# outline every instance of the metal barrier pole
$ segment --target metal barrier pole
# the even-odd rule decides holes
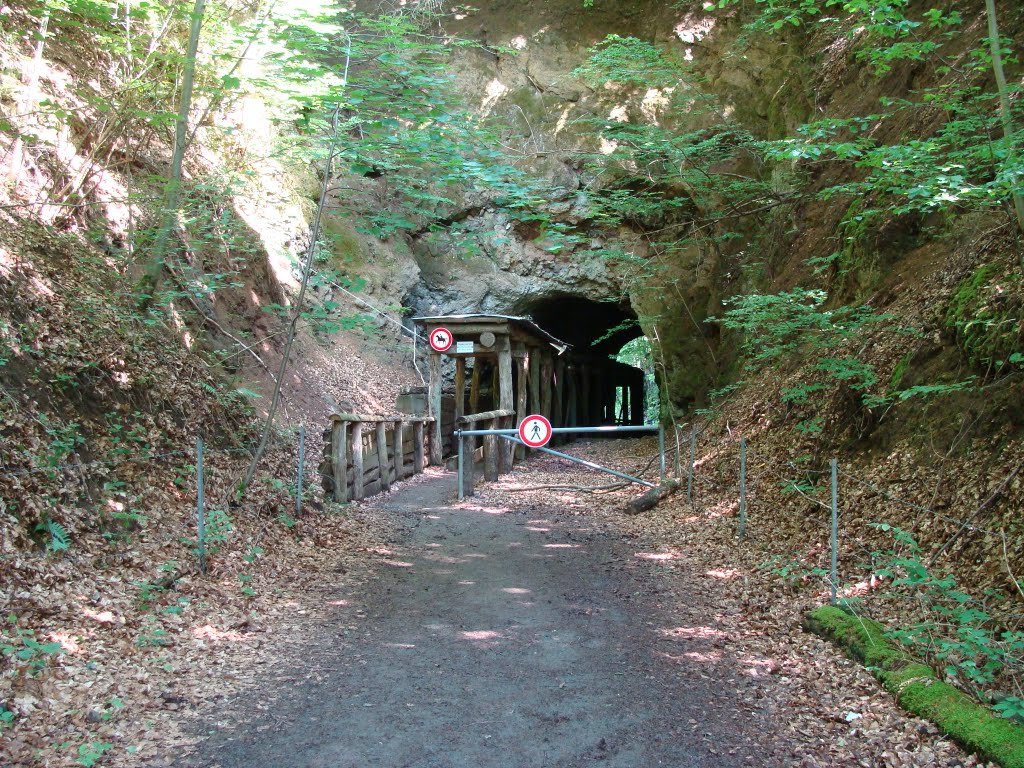
[[[696,442],[696,435],[697,437],[696,427],[691,427],[690,444],[690,455],[688,476],[687,485],[687,502],[693,504],[693,484],[695,468]]]
[[[660,461],[660,477],[663,484],[666,479],[666,467],[665,444],[665,433],[664,426],[659,426],[658,433]]]
[[[296,493],[296,517],[300,517],[302,508],[303,484],[304,467],[305,445],[305,427],[302,423],[300,426],[298,442],[298,459]]]
[[[458,498],[461,502],[464,498],[464,438],[461,430],[457,430],[455,434],[458,440]]]
[[[831,492],[832,496],[831,509],[831,553],[830,604],[834,606],[837,602],[837,591],[838,539],[838,516],[837,459],[832,458],[831,463]]]
[[[544,447],[535,447],[534,450],[541,451],[608,474],[651,488],[657,487],[655,484],[579,458],[551,449]],[[501,434],[500,436],[504,438],[520,444],[525,445],[516,435],[509,435]]]
[[[196,442],[197,499],[198,552],[200,572],[205,575],[207,571],[206,560],[205,535],[205,509],[204,486],[204,468],[203,464],[204,446],[201,436]]]
[[[740,445],[740,502],[739,539],[745,538],[746,518],[746,442],[745,438],[741,438]]]

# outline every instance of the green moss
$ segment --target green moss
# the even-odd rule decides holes
[[[355,275],[360,267],[365,266],[365,261],[360,240],[352,226],[342,218],[331,215],[324,215],[322,223],[323,237],[330,245],[330,251],[326,258],[327,266],[344,275]]]
[[[854,616],[840,608],[825,606],[812,612],[805,617],[806,628],[835,642],[845,648],[851,655],[865,663],[905,709],[937,724],[942,730],[968,749],[1007,768],[1024,768],[1024,728],[998,716],[989,709],[979,704],[954,687],[936,679],[934,672],[929,666],[916,662],[885,638],[884,629],[879,623]]]
[[[1017,273],[1002,274],[996,264],[985,264],[960,283],[950,302],[946,314],[946,326],[955,330],[969,361],[974,364],[1001,367],[1012,354],[1023,350],[1019,328],[1023,309],[1020,294],[1021,275]]]
[[[910,365],[910,363],[914,355],[913,350],[902,357],[895,367],[891,376],[888,391],[891,393],[896,391],[899,387]]]
[[[974,273],[960,284],[950,303],[946,320],[949,327],[954,328],[969,319],[971,309],[978,298],[982,288],[996,272],[996,265],[982,265]]]

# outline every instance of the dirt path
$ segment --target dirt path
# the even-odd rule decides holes
[[[552,510],[510,511],[453,502],[452,476],[401,490],[387,501],[387,513],[399,516],[407,526],[403,538],[381,556],[378,575],[361,594],[327,593],[335,608],[294,662],[269,674],[256,699],[203,724],[210,735],[181,766],[291,768],[537,766],[721,766],[766,764],[757,741],[767,728],[748,713],[741,694],[752,681],[727,663],[705,668],[699,661],[710,641],[672,630],[677,626],[659,603],[658,582],[648,565],[639,568],[634,546],[593,520]]]

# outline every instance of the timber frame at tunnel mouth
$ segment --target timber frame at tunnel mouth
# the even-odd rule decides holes
[[[325,441],[325,456],[321,468],[324,488],[338,501],[356,500],[390,488],[391,483],[430,465],[440,466],[453,459],[457,448],[456,430],[515,430],[529,414],[542,414],[558,431],[552,441],[558,445],[572,438],[565,428],[644,425],[645,380],[643,371],[605,356],[582,353],[543,329],[530,318],[495,314],[466,314],[413,318],[427,339],[443,329],[451,335],[444,351],[430,350],[428,387],[406,391],[396,404],[397,415],[334,414]],[[493,480],[526,457],[527,448],[491,435],[467,435],[465,449],[470,464],[483,460],[485,479]],[[454,363],[454,389],[445,392],[444,364]]]

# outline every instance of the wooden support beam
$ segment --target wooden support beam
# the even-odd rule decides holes
[[[486,435],[483,442],[484,452],[484,476],[487,481],[494,481],[498,479],[498,464],[499,438],[495,435]],[[498,429],[499,419],[494,418],[487,422],[487,429]]]
[[[645,399],[644,392],[645,384],[642,379],[639,383],[635,383],[630,386],[630,423],[633,425],[643,425],[645,417]]]
[[[541,371],[542,365],[540,351],[535,347],[530,349],[530,394],[528,408],[529,414],[539,413],[541,405],[541,397],[540,393],[541,385]]]
[[[393,445],[393,457],[396,482],[404,478],[405,474],[404,463],[404,421],[400,420],[396,420],[393,427],[392,441]]]
[[[352,496],[353,500],[359,500],[364,498],[364,469],[363,446],[362,435],[363,437],[363,423],[354,421],[352,431],[352,453],[353,475],[353,492]]]
[[[388,450],[386,432],[386,422],[381,421],[377,423],[375,436],[378,465],[381,471],[381,482],[382,490],[386,491],[390,489],[389,473],[390,462],[388,454]]]
[[[347,480],[348,468],[348,422],[333,422],[331,431],[333,471],[334,481],[334,501],[343,503],[348,501],[348,484]]]
[[[517,358],[517,373],[516,412],[515,427],[519,426],[528,414],[527,407],[528,382],[529,378],[530,358],[527,351],[522,357]],[[515,460],[522,461],[525,457],[525,446],[518,444],[513,444]]]
[[[414,425],[414,473],[418,474],[424,472],[424,461],[425,447],[424,442],[425,430],[423,421],[416,421]]]
[[[469,404],[470,413],[477,413],[479,410],[480,388],[481,380],[481,372],[484,362],[481,358],[475,358],[473,362],[470,391]]]
[[[509,441],[499,437],[497,438],[499,447],[498,456],[499,466],[497,471],[501,474],[505,474],[512,471],[515,444]],[[515,428],[516,424],[516,418],[514,414],[498,418],[499,428],[505,429],[510,428]]]
[[[565,387],[568,391],[565,394],[565,427],[576,427],[580,426],[580,405],[578,392],[580,379],[580,373],[577,368],[573,367],[566,370]],[[566,440],[572,440],[572,435],[566,435]]]
[[[591,400],[592,396],[591,387],[591,379],[590,372],[587,366],[583,365],[579,369],[580,386],[578,416],[578,421],[577,426],[593,426]]]
[[[515,407],[515,394],[513,390],[512,357],[511,343],[509,337],[505,336],[497,339],[498,357],[499,387],[499,402],[497,407],[502,410],[511,412]],[[500,440],[495,436],[497,450],[507,454],[498,461],[499,466],[512,465],[512,451],[514,446],[510,441]]]
[[[550,421],[553,416],[552,403],[553,399],[554,379],[554,372],[552,356],[550,350],[543,350],[541,356],[541,413]]]
[[[436,466],[440,465],[443,459],[442,452],[442,398],[441,355],[433,352],[429,357],[429,414],[435,419],[432,424],[429,454],[429,464]]]
[[[466,359],[462,357],[456,358],[455,383],[455,402],[454,411],[456,420],[465,413],[465,383]]]
[[[564,360],[560,355],[555,359],[554,368],[553,391],[553,405],[552,422],[554,427],[565,427],[565,422],[564,405],[566,364]]]

